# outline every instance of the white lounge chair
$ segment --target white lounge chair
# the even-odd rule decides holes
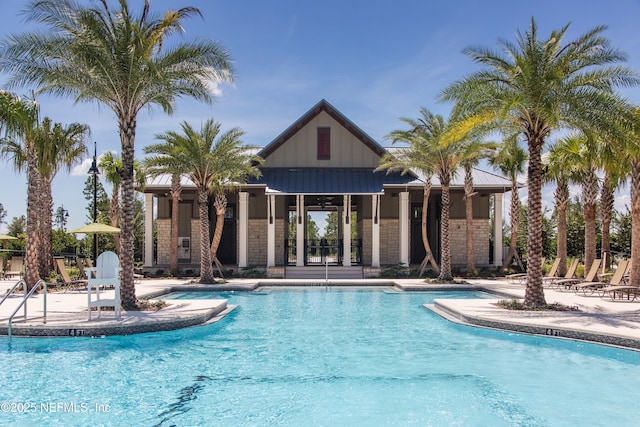
[[[114,307],[115,317],[119,320],[121,303],[120,294],[120,281],[119,274],[121,270],[118,257],[114,252],[107,251],[101,254],[96,261],[96,267],[86,268],[88,295],[88,320],[91,320],[92,308],[97,306],[98,312],[98,317],[100,317],[102,307]],[[101,288],[113,287],[114,291],[114,298],[101,298]]]

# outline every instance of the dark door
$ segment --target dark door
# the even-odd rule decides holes
[[[236,255],[237,251],[236,231],[236,219],[235,215],[236,211],[234,204],[229,204],[226,209],[222,237],[218,248],[217,255],[218,260],[223,264],[228,265],[232,265],[237,263],[237,259]],[[215,209],[214,212],[214,217],[213,228],[215,228]]]

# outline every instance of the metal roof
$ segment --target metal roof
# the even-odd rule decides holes
[[[261,185],[266,186],[266,193],[295,194],[317,194],[321,195],[342,194],[371,194],[382,193],[384,185],[404,185],[416,179],[408,175],[403,175],[396,173],[387,174],[383,171],[377,172],[369,168],[262,168],[262,177],[250,180],[247,185]]]

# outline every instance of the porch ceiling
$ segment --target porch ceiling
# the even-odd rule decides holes
[[[382,194],[384,185],[399,185],[408,184],[416,179],[412,176],[396,173],[376,172],[368,168],[262,168],[262,178],[249,180],[248,185],[267,185],[266,193],[293,194]]]

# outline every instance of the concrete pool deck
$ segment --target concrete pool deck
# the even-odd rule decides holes
[[[418,279],[376,279],[372,280],[329,280],[328,285],[332,287],[344,286],[391,287],[396,291],[413,292],[440,290],[485,290],[496,294],[496,299],[436,299],[434,303],[425,307],[449,320],[464,324],[572,339],[576,339],[640,349],[640,302],[615,302],[595,296],[587,297],[568,291],[545,290],[546,302],[578,307],[579,311],[560,312],[556,311],[533,312],[504,310],[494,304],[501,299],[524,297],[524,286],[501,280],[477,279],[466,280],[465,285],[449,285],[427,284]],[[12,323],[12,336],[83,336],[124,335],[182,328],[219,320],[236,307],[227,305],[226,300],[171,300],[169,306],[157,311],[122,311],[121,320],[115,320],[113,311],[103,312],[100,318],[94,316],[91,321],[87,320],[87,291],[70,291],[66,292],[47,292],[47,323],[43,323],[43,295],[37,295],[29,299],[26,322],[22,317],[23,309],[19,310]],[[223,285],[192,285],[188,280],[168,279],[146,279],[136,284],[136,294],[139,299],[148,298],[155,299],[170,291],[220,291],[224,290],[249,291],[268,286],[305,286],[326,287],[328,282],[318,281],[251,279],[233,279]],[[23,297],[16,294],[9,297],[0,307],[0,335],[7,335],[8,319]],[[0,281],[1,296],[15,281]]]

